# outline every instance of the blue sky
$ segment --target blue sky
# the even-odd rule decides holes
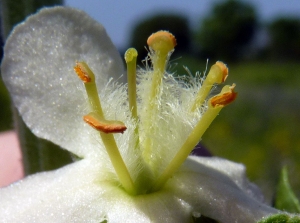
[[[223,1],[221,0],[165,0],[161,1],[157,0],[148,1],[138,0],[128,0],[124,1],[108,0],[65,0],[65,5],[84,10],[95,19],[104,25],[107,31],[115,45],[120,48],[125,47],[128,43],[131,31],[134,25],[147,16],[154,15],[159,12],[176,12],[187,16],[193,28],[198,24],[199,20],[207,15],[212,7],[213,3]],[[242,0],[248,2],[255,6],[259,17],[263,21],[269,21],[279,15],[285,15],[300,16],[300,0]]]

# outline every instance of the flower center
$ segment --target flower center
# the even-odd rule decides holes
[[[206,101],[207,97],[210,92],[213,85],[224,82],[228,74],[228,69],[224,63],[218,62],[212,66],[194,99],[192,105],[187,111],[192,114],[199,113],[202,108],[206,110],[194,126],[187,137],[182,139],[180,147],[174,153],[171,160],[165,165],[163,171],[158,171],[158,164],[153,157],[157,150],[154,135],[158,134],[160,128],[152,124],[159,118],[163,111],[160,99],[164,92],[164,77],[166,74],[166,66],[176,44],[175,36],[163,30],[153,34],[149,37],[147,42],[150,50],[149,56],[152,63],[152,69],[147,79],[151,81],[148,93],[142,97],[145,101],[142,108],[145,115],[139,115],[137,98],[136,67],[137,51],[132,48],[127,50],[125,54],[125,59],[127,66],[129,108],[132,120],[136,123],[133,136],[131,137],[134,141],[132,150],[134,150],[139,157],[137,165],[142,166],[141,170],[134,181],[120,153],[116,142],[113,133],[122,133],[127,129],[123,122],[115,120],[109,120],[105,119],[102,109],[95,82],[95,76],[91,70],[85,62],[77,62],[74,69],[78,76],[83,82],[90,102],[91,112],[83,117],[83,120],[99,132],[100,137],[103,142],[122,187],[130,194],[134,195],[154,192],[159,190],[183,163],[200,140],[206,130],[223,107],[233,101],[237,94],[233,91],[235,86],[225,86],[219,94]],[[171,130],[173,126],[167,126]]]

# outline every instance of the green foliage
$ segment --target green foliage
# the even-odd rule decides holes
[[[0,108],[1,106],[0,115],[0,132],[3,131],[14,128],[13,127],[12,122],[12,118],[11,111],[12,113],[12,108],[10,104],[10,99],[9,94],[1,78],[0,79]]]
[[[300,217],[298,216],[294,216],[292,217],[286,214],[277,214],[273,215],[263,219],[264,220],[262,220],[257,223],[300,223]]]
[[[230,0],[225,2],[221,2],[215,5],[210,15],[204,19],[196,35],[196,41],[199,45],[202,55],[206,58],[230,61],[236,60],[240,58],[243,52],[244,47],[251,41],[256,29],[257,22],[256,19],[256,14],[254,8],[250,5],[241,1]]]
[[[269,48],[270,56],[274,59],[286,60],[291,59],[300,59],[300,19],[296,18],[278,18],[270,24],[269,28],[270,42]]]
[[[280,210],[285,211],[292,213],[300,213],[300,205],[298,200],[293,192],[289,182],[288,176],[288,172],[286,167],[284,167],[281,172],[281,174],[279,182],[277,188],[275,203],[275,207]]]
[[[166,30],[172,33],[176,37],[177,43],[175,54],[181,55],[189,50],[190,46],[190,30],[187,18],[183,16],[172,14],[160,14],[146,19],[138,23],[133,29],[133,30],[129,47],[133,47],[137,50],[139,54],[139,58],[144,59],[148,52],[144,49],[147,45],[146,41],[151,34],[160,30]]]

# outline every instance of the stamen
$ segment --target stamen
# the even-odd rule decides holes
[[[191,110],[193,112],[197,109],[201,107],[208,95],[213,85],[213,84],[218,83],[218,84],[223,83],[226,79],[228,75],[228,69],[226,65],[223,62],[217,61],[211,68],[199,91],[197,95],[194,103]]]
[[[233,90],[235,85],[231,86],[228,85],[223,87],[221,93],[214,97],[219,99],[210,99],[208,104],[208,108],[201,118],[180,149],[169,164],[164,171],[158,178],[152,187],[152,191],[156,191],[160,189],[165,183],[181,165],[186,159],[189,155],[193,149],[198,143],[204,133],[219,113],[223,107],[231,102],[235,99],[237,94]],[[212,100],[216,102],[214,106],[212,103]]]
[[[124,124],[124,123],[120,121],[116,121],[106,120],[100,117],[97,113],[93,112],[92,112],[82,118],[84,119],[83,120],[95,129],[102,132],[107,133],[123,133],[127,128]]]
[[[170,33],[166,31],[160,31],[153,34],[148,38],[147,43],[149,46],[151,52],[150,56],[152,63],[153,67],[153,71],[152,82],[148,105],[147,110],[148,117],[144,129],[148,129],[149,131],[153,131],[153,127],[152,129],[151,126],[155,117],[152,117],[154,113],[155,106],[157,102],[156,100],[158,95],[165,69],[167,63],[171,52],[176,45],[176,40],[174,36]],[[144,143],[145,147],[143,153],[145,159],[150,162],[151,156],[151,141],[150,137],[147,137]],[[148,133],[151,135],[151,132]]]
[[[106,131],[109,132],[114,130],[119,129],[118,132],[122,132],[125,131],[126,127],[124,124],[118,121],[109,121],[105,120],[100,101],[95,80],[95,76],[88,66],[85,62],[77,62],[75,67],[75,71],[83,82],[87,93],[92,110],[92,112],[83,118],[93,127],[96,128],[104,129],[105,131],[100,131],[100,136],[108,154],[121,184],[127,192],[131,194],[135,194],[136,192],[132,179],[121,155],[118,148],[113,135],[104,133]],[[89,78],[90,76],[90,81],[85,82],[85,78],[82,79],[83,76],[84,78],[86,73]],[[117,125],[112,128],[112,124]],[[103,127],[99,127],[100,124]],[[104,124],[100,122],[105,122]]]
[[[89,67],[85,62],[76,62],[76,66],[74,68],[75,71],[79,77],[83,82],[89,99],[90,104],[92,108],[92,111],[97,113],[102,117],[103,117],[103,113],[101,105],[100,100],[98,93],[97,88],[95,81],[95,76],[94,74]],[[88,77],[89,81],[84,81],[87,79],[84,77]],[[81,71],[84,71],[84,75],[82,75]]]

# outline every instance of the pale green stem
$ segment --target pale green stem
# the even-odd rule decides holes
[[[183,163],[200,140],[202,136],[207,129],[218,114],[222,108],[222,106],[219,106],[219,107],[212,108],[214,107],[209,107],[193,130],[184,143],[173,159],[169,164],[164,171],[158,178],[155,182],[152,188],[152,191],[156,191],[160,189],[165,183]]]
[[[106,150],[109,156],[113,166],[118,176],[120,182],[127,192],[133,195],[136,194],[136,191],[131,177],[118,149],[113,135],[100,132],[100,135],[103,142],[106,148]]]

